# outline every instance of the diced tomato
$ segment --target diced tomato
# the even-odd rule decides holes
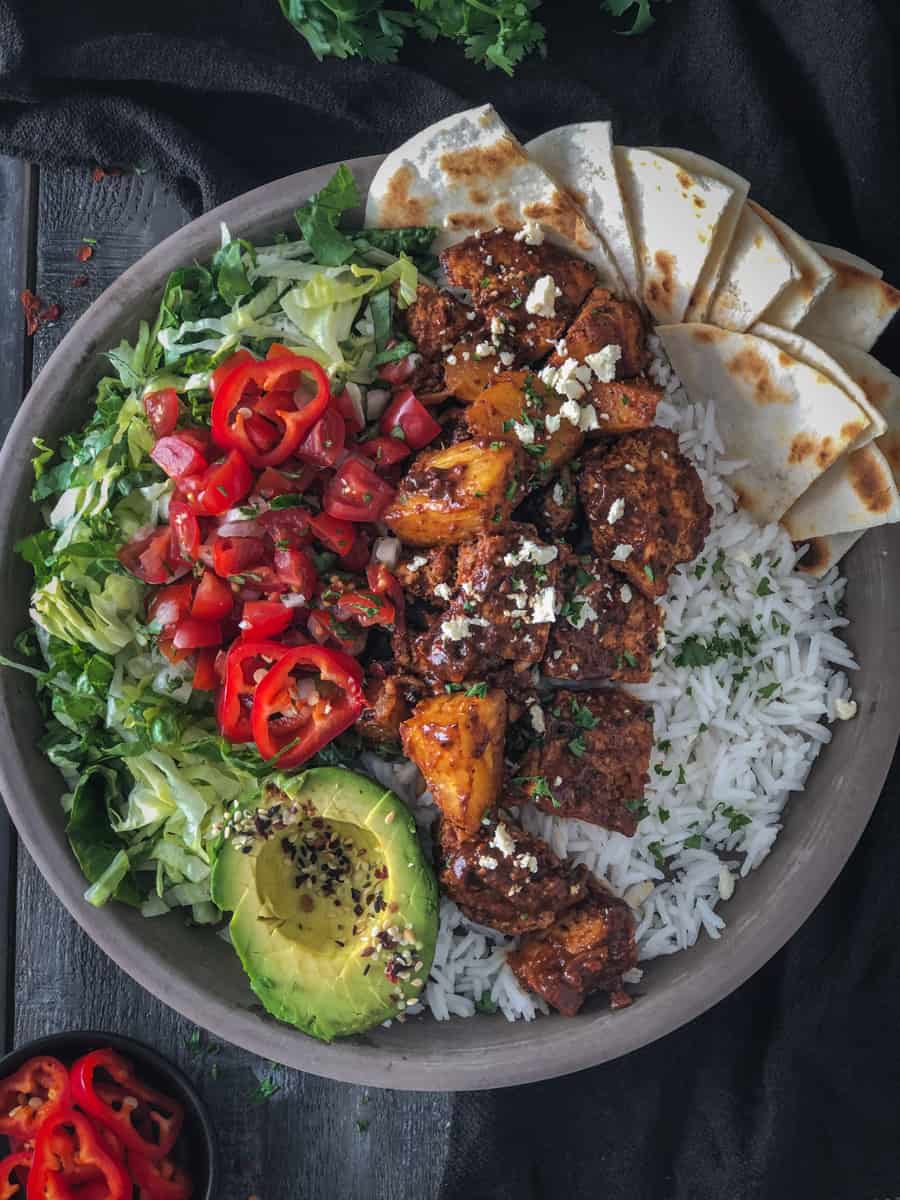
[[[395,608],[394,625],[401,633],[405,628],[405,595],[402,586],[394,574],[382,563],[370,563],[366,570],[367,581],[370,589],[377,594],[389,597]]]
[[[353,544],[350,550],[347,554],[340,556],[340,564],[342,569],[355,573],[363,571],[369,561],[371,546],[370,538],[361,528],[357,527]]]
[[[206,459],[191,440],[179,434],[172,434],[158,439],[149,455],[165,472],[170,478],[179,479],[204,472],[207,466]]]
[[[213,647],[201,648],[197,653],[195,669],[192,684],[194,690],[201,691],[214,691],[218,685],[218,678],[215,666],[218,650]]]
[[[345,424],[341,415],[331,406],[310,430],[296,450],[297,457],[319,467],[331,467],[337,462],[343,451],[345,442]]]
[[[333,608],[338,620],[356,620],[361,626],[382,625],[388,626],[394,624],[395,610],[393,603],[383,595],[379,595],[373,592],[354,591],[343,593]]]
[[[347,521],[330,516],[326,512],[310,517],[309,525],[315,538],[329,549],[340,556],[350,553],[355,537],[354,526]]]
[[[160,526],[147,534],[135,536],[118,551],[118,559],[129,572],[147,584],[161,584],[170,582],[184,574],[190,569],[188,565],[174,562],[171,553],[171,533],[168,526]]]
[[[198,520],[190,506],[182,501],[172,500],[169,505],[169,520],[171,532],[171,550],[173,558],[179,561],[192,562],[197,560],[200,547],[200,529]]]
[[[411,449],[405,440],[388,436],[380,436],[359,444],[357,448],[359,452],[373,460],[373,464],[376,470],[390,467],[407,457],[411,453]]]
[[[348,458],[336,472],[326,488],[323,502],[326,513],[338,519],[354,522],[374,522],[379,519],[394,498],[396,490],[379,477],[365,462],[357,458]]]
[[[318,609],[309,614],[307,625],[310,634],[319,645],[331,643],[338,646],[348,654],[356,656],[362,653],[366,646],[367,634],[361,627],[340,622],[334,615],[326,610]]]
[[[246,584],[240,587],[237,594],[240,600],[250,600],[258,598],[260,592],[267,593],[281,593],[290,590],[289,586],[281,577],[272,565],[268,564],[255,565],[243,574],[246,579]]]
[[[410,387],[399,390],[381,418],[379,427],[382,433],[400,440],[401,433],[409,448],[419,449],[425,446],[442,432],[441,427],[428,411],[418,400]]]
[[[196,590],[190,610],[191,615],[204,621],[219,621],[230,615],[233,607],[233,596],[230,586],[212,571],[205,569]]]
[[[213,544],[213,561],[216,574],[224,579],[229,576],[242,574],[246,569],[263,562],[267,554],[266,544],[261,538],[251,537],[234,538],[217,536]]]
[[[312,561],[307,553],[301,549],[276,549],[274,555],[274,565],[277,575],[290,589],[311,599],[315,592],[318,582],[318,578]]]
[[[345,388],[341,393],[333,398],[332,403],[345,422],[347,432],[354,434],[362,431],[365,426],[365,419],[361,399],[355,399],[349,388]]]
[[[146,414],[152,431],[158,439],[174,432],[176,428],[180,412],[180,404],[178,394],[172,387],[144,395],[143,401]]]
[[[198,426],[189,426],[178,431],[178,437],[194,446],[204,457],[208,456],[211,438],[210,432],[207,428]]]
[[[191,611],[192,595],[192,584],[189,579],[162,588],[153,595],[148,607],[148,621],[158,624],[164,636],[169,635],[180,618],[187,615]]]
[[[293,493],[304,494],[319,473],[318,469],[310,464],[301,464],[293,460],[278,468],[272,467],[265,468],[257,480],[255,490],[259,495],[268,500],[278,495]]]
[[[416,363],[410,354],[393,362],[380,365],[377,369],[378,377],[389,383],[393,388],[404,383],[412,376],[415,369]]]
[[[247,496],[253,485],[254,477],[249,465],[239,450],[231,450],[223,461],[210,467],[201,481],[201,487],[195,499],[201,515],[219,515],[236,506]]]
[[[219,621],[205,620],[190,615],[181,619],[176,626],[172,642],[175,650],[193,650],[197,648],[219,646],[222,641],[222,630]]]
[[[241,637],[246,639],[261,640],[277,637],[290,625],[293,618],[293,609],[277,601],[249,601],[244,605],[241,622]]]
[[[263,514],[259,520],[275,544],[276,549],[296,549],[308,544],[312,539],[310,527],[310,514],[308,510],[299,506],[280,509],[273,509]]]

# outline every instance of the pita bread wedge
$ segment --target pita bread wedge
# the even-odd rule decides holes
[[[821,373],[790,355],[768,340],[749,334],[722,330],[709,324],[667,325],[656,330],[691,399],[715,403],[717,426],[727,458],[747,462],[728,478],[743,507],[762,522],[777,521],[813,483],[842,454],[868,424],[868,418],[846,392]]]
[[[549,239],[596,266],[604,285],[622,295],[624,284],[610,252],[580,206],[521,145],[489,104],[454,115],[422,130],[387,156],[370,185],[366,208],[366,226],[392,228],[414,225],[435,225],[441,230],[435,244],[440,250],[478,231],[499,228],[520,230],[528,220],[539,223]]]
[[[832,566],[836,565],[843,557],[863,536],[864,530],[856,532],[830,535],[812,539],[807,544],[807,551],[797,564],[796,569],[801,572],[821,579]]]
[[[865,273],[873,275],[880,279],[884,273],[882,269],[862,258],[844,249],[827,244],[810,240],[810,243],[817,252],[828,261],[835,263],[840,263],[852,266]]]
[[[847,252],[823,245],[820,251],[835,273],[834,282],[825,294],[818,299],[797,329],[805,335],[815,338],[821,336],[839,339],[867,351],[874,345],[900,307],[900,291],[883,281],[880,269]]]
[[[748,205],[772,230],[793,262],[796,270],[796,276],[777,298],[763,313],[762,319],[769,324],[788,329],[796,328],[819,298],[829,287],[836,272],[813,247],[811,243],[754,201],[747,201]]]
[[[692,174],[683,167],[652,151],[615,146],[616,165],[632,229],[641,275],[641,298],[656,322],[665,324],[682,321],[714,243],[716,233],[733,193],[729,186],[707,176]]]
[[[759,321],[750,331],[758,336],[766,337],[794,357],[819,371],[843,389],[859,406],[869,419],[869,424],[849,449],[857,449],[886,433],[887,423],[877,407],[872,403],[865,390],[842,365],[819,344],[794,331],[788,331]]]
[[[859,531],[900,520],[900,495],[889,464],[885,456],[877,446],[870,444],[843,457],[818,478],[782,517],[781,523],[794,541],[804,541],[815,537]]]
[[[799,271],[774,232],[749,204],[744,204],[743,208],[706,317],[707,321],[723,328],[742,332],[748,329],[799,275]]]
[[[640,277],[631,230],[627,217],[614,161],[611,123],[607,122],[590,122],[555,128],[528,142],[525,147],[531,157],[571,194],[600,233],[613,256],[630,294],[639,299]]]
[[[702,176],[719,181],[731,190],[732,194],[718,223],[713,241],[694,289],[683,319],[688,322],[699,322],[705,319],[714,293],[719,281],[724,263],[750,189],[750,183],[735,172],[708,158],[683,149],[653,147],[652,150],[687,170],[695,177]]]

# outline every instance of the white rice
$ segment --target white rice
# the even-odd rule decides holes
[[[628,688],[653,708],[655,741],[643,817],[633,838],[523,806],[519,815],[525,828],[545,838],[559,855],[585,864],[636,908],[638,953],[641,961],[687,949],[703,933],[716,940],[725,924],[722,911],[738,880],[759,866],[775,843],[788,794],[802,789],[813,761],[832,736],[826,722],[835,720],[835,701],[851,696],[845,672],[857,664],[836,631],[848,623],[837,612],[847,582],[834,569],[820,582],[795,572],[797,555],[786,533],[777,524],[762,528],[738,509],[726,479],[741,464],[724,460],[713,409],[690,402],[654,336],[651,375],[665,390],[656,421],[678,432],[681,448],[699,471],[713,514],[711,531],[700,558],[675,570],[664,600],[666,639],[649,683]],[[442,898],[438,944],[424,1000],[439,1021],[497,1007],[510,1021],[548,1011],[542,1001],[521,989],[504,959],[516,940],[468,921],[448,898]],[[426,846],[435,812],[412,764],[390,765],[366,754],[365,766],[411,803]],[[708,663],[703,652],[715,638],[742,640],[740,654],[731,649]],[[693,665],[676,665],[686,653]]]

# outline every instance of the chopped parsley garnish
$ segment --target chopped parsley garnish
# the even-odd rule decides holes
[[[659,763],[654,766],[654,771],[658,776],[663,777],[671,776],[673,770],[665,768]]]
[[[660,806],[657,810],[657,816],[660,822],[664,823],[668,821],[670,816],[670,811],[664,807]]]
[[[467,689],[466,694],[468,697],[479,698],[485,698],[488,691],[488,684],[485,682],[481,682],[474,684]]]
[[[516,777],[514,782],[519,783],[530,783],[533,785],[529,791],[533,799],[546,798],[550,799],[554,807],[560,807],[560,803],[557,801],[546,777],[538,775],[539,776],[524,776]]]
[[[358,1119],[356,1122],[356,1128],[359,1133],[364,1133],[368,1131],[370,1123],[367,1119]]]
[[[657,842],[653,842],[648,845],[648,849],[652,855],[656,865],[660,870],[664,869],[665,861],[662,849],[661,843]]]
[[[486,275],[481,278],[479,287],[484,288],[488,288],[492,285],[492,281],[491,277]]]
[[[756,591],[756,595],[759,597],[763,597],[773,595],[774,593],[770,585],[770,581],[768,577],[763,577],[758,584]]]
[[[772,697],[781,685],[776,681],[759,688],[757,694],[764,699],[768,699]]]
[[[654,572],[652,566],[646,563],[643,569],[645,574],[650,582],[654,582],[655,580]]]
[[[275,496],[268,502],[271,509],[276,510],[302,506],[304,502],[303,497],[297,494],[291,493],[287,493]]]
[[[463,684],[455,683],[445,683],[445,691],[450,694],[465,691],[465,687]]]
[[[712,566],[712,573],[715,574],[720,573],[724,570],[725,554],[723,550],[719,550],[716,558]]]
[[[583,588],[594,581],[592,576],[580,566],[576,570],[575,580],[577,588]]]
[[[728,820],[729,830],[732,834],[751,823],[751,817],[744,813],[739,812],[731,806],[725,805],[721,810],[723,816]]]
[[[754,556],[751,563],[752,569],[758,570],[761,564],[762,560],[762,555],[763,554],[759,553]]]
[[[683,765],[679,764],[677,780],[676,782],[681,785],[686,784],[685,774]]]
[[[625,651],[623,655],[624,658],[629,667],[634,668],[637,666],[637,660],[635,656],[629,651]]]
[[[496,440],[489,443],[489,448],[493,450],[498,450],[503,448],[507,444],[503,441]]]
[[[571,718],[581,729],[590,730],[596,727],[599,722],[599,718],[593,716],[588,706],[580,705],[576,699],[572,696],[570,707],[570,712]],[[554,715],[558,717],[561,713],[557,710],[552,710]]]
[[[698,849],[702,848],[702,838],[700,834],[693,834],[684,840],[684,849]]]
[[[582,757],[586,752],[586,746],[583,737],[580,735],[569,741],[568,746],[569,750],[577,757]]]
[[[491,997],[490,990],[484,990],[475,1002],[475,1010],[481,1013],[491,1014],[496,1013],[498,1009],[498,1005]]]

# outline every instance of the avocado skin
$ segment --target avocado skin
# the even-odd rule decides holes
[[[255,838],[253,852],[244,854],[233,838],[223,842],[212,873],[212,898],[221,911],[231,912],[230,937],[256,995],[270,1014],[326,1042],[368,1029],[398,1014],[407,999],[420,999],[433,957],[437,934],[439,897],[435,877],[420,848],[413,818],[397,796],[367,777],[342,768],[314,768],[299,774],[273,776],[266,786],[284,793],[299,810],[295,817],[285,813],[286,826],[264,841]],[[296,908],[297,898],[292,885],[296,870],[286,859],[278,860],[281,840],[313,816],[359,829],[376,842],[389,875],[383,885],[385,902],[397,905],[391,914],[386,909],[375,919],[379,927],[410,926],[419,945],[413,956],[420,967],[392,981],[385,976],[384,956],[360,957],[361,942],[347,933],[345,947],[340,953],[330,937],[314,947],[302,942],[290,918],[282,923],[272,916],[274,902],[281,915]],[[265,854],[270,869],[259,868]],[[370,921],[368,909],[359,926]],[[272,884],[272,864],[279,880]]]

